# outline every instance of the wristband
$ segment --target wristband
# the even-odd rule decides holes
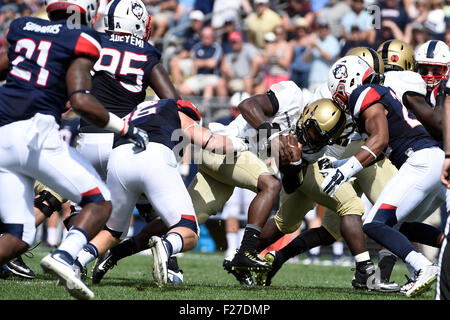
[[[450,154],[445,154],[445,159],[449,159],[450,158]]]
[[[377,157],[377,155],[369,148],[365,145],[364,145],[360,147],[362,148],[360,149],[363,149],[370,153],[374,158],[375,160]]]
[[[109,113],[109,120],[104,129],[111,131],[116,132],[123,136],[123,135],[127,133],[129,127],[128,123],[114,114],[110,112]]]
[[[347,162],[338,168],[344,175],[347,179],[351,177],[363,169],[363,167],[359,161],[354,155],[347,160]]]

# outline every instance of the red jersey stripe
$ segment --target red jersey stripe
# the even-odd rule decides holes
[[[195,222],[196,221],[196,217],[193,215],[181,215],[181,218],[187,219]]]
[[[101,48],[100,44],[93,38],[87,34],[83,33],[81,33],[76,44],[75,49],[75,54],[78,55],[87,55],[97,60],[100,56],[100,52]]]
[[[101,194],[100,188],[96,187],[95,188],[85,192],[81,194],[82,197],[94,195],[99,194]]]
[[[380,205],[379,209],[383,209],[396,210],[397,208],[398,207],[387,204],[384,203]]]

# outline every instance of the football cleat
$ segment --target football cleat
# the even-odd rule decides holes
[[[370,261],[358,263],[356,269],[351,269],[356,271],[355,272],[355,273],[351,283],[354,288],[357,289],[369,289],[368,285],[367,285],[369,278],[374,275],[376,270],[374,265],[372,261],[368,260]],[[370,289],[374,289],[372,285]]]
[[[168,277],[167,282],[171,284],[182,285],[184,281],[184,277],[183,272],[181,269],[175,270],[168,269]]]
[[[92,271],[92,283],[95,284],[99,284],[102,279],[106,273],[116,265],[117,265],[117,261],[113,258],[113,256],[110,251],[111,250],[109,250],[99,257],[98,258],[96,262]]]
[[[160,237],[152,236],[149,241],[148,245],[151,249],[153,258],[153,277],[158,286],[158,287],[162,287],[167,284],[168,280],[168,259],[169,259],[167,251]]]
[[[272,267],[268,262],[259,258],[256,252],[241,251],[239,249],[231,261],[231,268],[234,270],[260,271],[269,271]]]
[[[401,287],[400,291],[401,293],[405,293],[406,295],[406,293],[414,284],[416,280],[411,278],[406,275],[405,276],[407,280],[407,282]]]
[[[11,274],[10,270],[9,269],[6,265],[1,265],[0,268],[0,279],[7,279]]]
[[[378,292],[388,293],[393,292],[400,292],[401,288],[397,283],[389,281],[384,281],[386,282],[381,282],[372,288],[371,289]]]
[[[175,256],[171,256],[168,261],[168,283],[180,285],[184,283],[184,277],[183,272],[179,267],[177,262],[177,258]]]
[[[232,268],[231,262],[232,258],[228,257],[224,259],[223,263],[223,267],[226,271],[234,276],[240,284],[247,286],[256,286],[256,284],[252,276],[250,271],[244,270],[236,270]]]
[[[82,266],[80,262],[77,260],[76,259],[74,265],[73,263],[73,268],[77,277],[80,279],[84,281],[87,280],[87,268]]]
[[[271,285],[271,281],[274,276],[282,266],[283,262],[280,256],[280,254],[275,251],[271,251],[265,255],[264,260],[268,262],[271,266],[273,268],[269,271],[263,272],[255,272],[255,279],[257,284],[261,286],[269,286]]]
[[[416,280],[412,286],[406,291],[406,296],[411,297],[416,297],[422,294],[436,281],[439,270],[438,266],[436,264],[432,264],[425,267],[418,271]]]
[[[10,271],[13,274],[19,277],[26,279],[35,279],[35,274],[24,262],[20,255],[19,257],[13,259],[6,264],[6,266]]]
[[[93,299],[95,295],[81,279],[77,275],[72,265],[71,265],[66,257],[64,257],[64,252],[58,250],[48,255],[41,260],[40,264],[44,271],[56,275],[65,286],[69,293],[74,297],[81,300],[88,300]]]

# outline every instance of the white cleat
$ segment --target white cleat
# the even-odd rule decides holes
[[[411,297],[416,297],[422,294],[436,281],[439,269],[437,265],[433,264],[422,268],[419,272],[416,280],[406,293],[406,296]]]
[[[94,298],[96,296],[94,294],[87,286],[77,275],[73,268],[73,266],[69,264],[60,257],[58,253],[54,253],[46,256],[41,260],[40,264],[44,271],[56,275],[59,279],[65,286],[69,293],[74,297],[81,300],[89,300]]]
[[[160,237],[152,236],[149,241],[148,245],[151,249],[153,258],[153,277],[156,283],[160,288],[166,285],[168,281],[168,255],[165,247]]]

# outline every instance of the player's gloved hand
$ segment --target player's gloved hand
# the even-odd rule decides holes
[[[137,153],[141,152],[145,150],[149,140],[147,132],[139,128],[134,127],[133,125],[129,124],[129,127],[127,132],[122,136],[126,138],[135,145],[134,149]]]
[[[333,157],[329,156],[325,156],[325,157],[320,158],[317,163],[318,163],[319,171],[327,169],[330,169],[335,168],[333,164],[337,159]]]
[[[324,176],[324,180],[321,187],[323,191],[331,197],[333,197],[336,193],[341,185],[347,181],[347,179],[341,171],[337,168],[332,168],[334,169],[325,169],[321,171],[320,171]]]
[[[353,175],[363,169],[363,167],[356,157],[354,156],[344,160],[346,162],[337,168],[319,169],[319,172],[324,176],[324,180],[321,186],[323,191],[332,197],[334,196],[342,184],[348,181],[354,180]]]

